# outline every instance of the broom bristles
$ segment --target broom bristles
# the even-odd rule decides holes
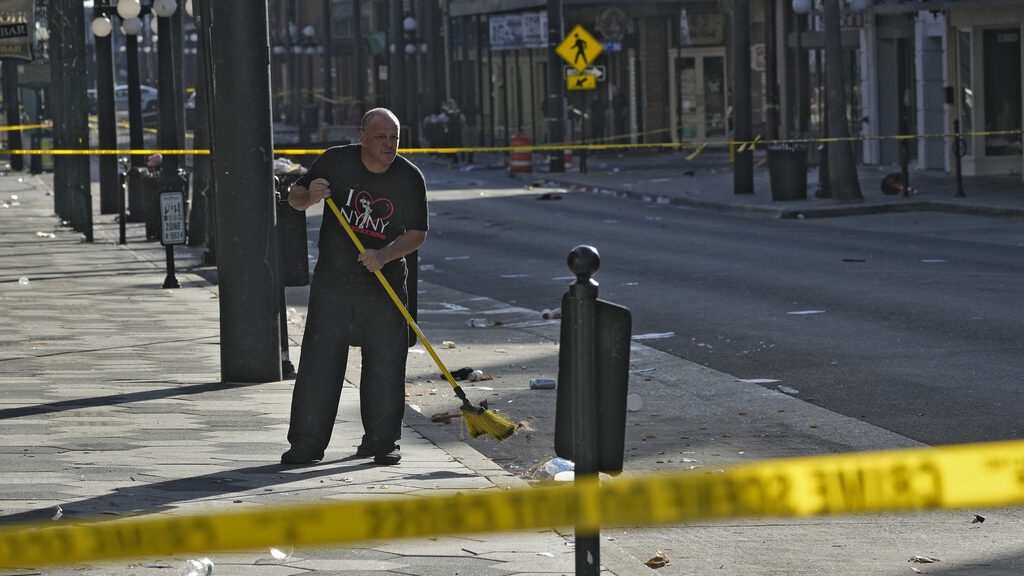
[[[495,440],[500,441],[504,440],[512,436],[516,429],[515,424],[503,416],[488,410],[484,410],[479,413],[467,411],[463,413],[463,419],[465,422],[470,436],[475,439],[486,434],[492,436]]]

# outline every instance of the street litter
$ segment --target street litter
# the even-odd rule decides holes
[[[18,279],[18,283],[21,287],[22,286],[28,285],[30,281],[29,278],[25,277],[21,277]]]
[[[554,319],[561,318],[561,314],[560,309],[556,308],[557,309],[544,309],[541,314],[543,319]]]
[[[941,560],[935,558],[924,556],[914,555],[909,558],[907,562],[920,563],[934,563],[941,562]]]
[[[663,333],[650,333],[631,336],[633,340],[639,340],[660,339],[669,338],[675,336],[675,332],[667,332]]]
[[[293,552],[293,548],[287,553],[277,548],[271,547],[270,549],[270,553],[273,558],[277,560],[285,560],[291,556]]]
[[[662,552],[658,550],[657,555],[648,560],[644,564],[651,568],[660,568],[665,566],[669,564],[670,562],[669,558]]]
[[[60,519],[63,515],[63,513],[62,509],[59,505],[56,507],[56,511],[55,514],[50,519],[55,521]]]
[[[298,172],[304,170],[303,166],[294,162],[288,158],[280,157],[274,159],[273,166],[274,174],[286,174]]]
[[[574,473],[574,462],[559,457],[555,457],[544,461],[534,466],[530,469],[530,477],[535,480],[545,480],[564,481],[571,480]]]
[[[793,395],[799,394],[799,390],[783,385],[778,386],[778,390],[786,394]]]
[[[775,383],[780,381],[776,379],[738,379],[738,381],[746,383],[757,384],[762,384]]]
[[[805,315],[822,314],[826,312],[823,310],[804,310],[800,311],[793,311],[786,313],[789,315]]]
[[[549,378],[535,378],[530,380],[530,389],[551,389],[555,388],[556,384],[556,380]]]
[[[38,231],[35,233],[36,237],[43,238],[47,238],[51,239],[56,237],[54,233],[50,232],[46,232]]]
[[[493,376],[485,373],[481,370],[473,370],[469,377],[469,380],[474,381],[480,381],[493,380]]]
[[[452,376],[455,380],[468,380],[475,370],[471,367],[464,367],[450,372]]]
[[[642,409],[643,401],[641,397],[637,394],[629,394],[626,399],[626,406],[628,411],[632,412],[636,412]]]
[[[481,318],[474,318],[467,321],[467,326],[472,327],[478,328],[483,327],[488,327],[502,324],[501,322],[489,319]]]
[[[179,576],[208,576],[213,573],[214,564],[207,556],[199,559],[190,559],[184,562],[178,570]]]
[[[980,515],[975,514],[973,519],[971,523],[982,523],[985,521],[985,517]]]
[[[441,423],[450,423],[453,419],[461,417],[461,412],[456,412],[452,413],[437,413],[431,416],[430,418],[432,422]]]
[[[449,348],[447,349],[455,348],[456,344],[452,341],[448,340],[446,340],[441,343],[444,348]]]

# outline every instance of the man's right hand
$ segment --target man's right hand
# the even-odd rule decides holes
[[[294,185],[290,188],[289,193],[288,201],[291,206],[298,210],[304,210],[309,207],[318,203],[325,198],[331,197],[329,182],[323,178],[318,178],[311,181],[308,188],[298,185]]]

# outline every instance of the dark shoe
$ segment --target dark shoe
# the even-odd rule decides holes
[[[292,448],[285,452],[281,457],[281,463],[288,465],[299,465],[315,463],[323,459],[323,453],[315,454],[316,453],[302,451]]]
[[[372,449],[364,444],[360,444],[357,448],[355,456],[359,458],[368,458],[373,456],[374,454]]]
[[[374,462],[379,465],[397,465],[401,460],[401,455],[399,445],[394,445],[389,452],[376,454],[374,457]]]

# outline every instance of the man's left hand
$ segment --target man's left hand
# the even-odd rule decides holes
[[[369,249],[358,256],[358,260],[369,272],[373,273],[381,269],[386,262],[384,260],[379,250],[373,249]]]

